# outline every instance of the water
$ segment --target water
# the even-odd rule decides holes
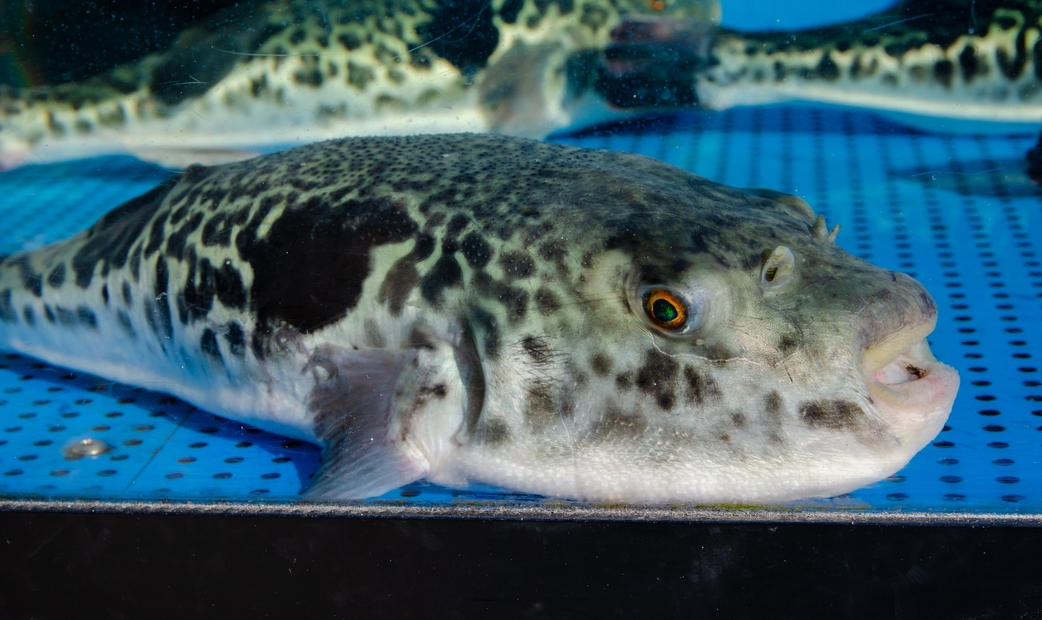
[[[982,89],[951,89],[950,101],[939,95],[937,70],[922,82],[907,76],[904,90],[863,93],[820,77],[807,77],[801,98],[715,110],[693,104],[665,107],[659,90],[625,115],[601,107],[574,108],[568,123],[534,122],[557,143],[643,153],[728,185],[771,188],[801,196],[830,222],[842,222],[841,247],[882,267],[907,272],[928,286],[942,313],[930,343],[936,357],[958,368],[963,384],[946,429],[898,474],[843,497],[797,503],[820,511],[841,513],[987,513],[1037,515],[1042,509],[1042,364],[1039,359],[1042,280],[1037,233],[1042,227],[1041,193],[1025,174],[1025,152],[1035,144],[1036,127],[1025,119],[1042,109],[1027,96],[1007,105],[991,81]],[[0,364],[0,493],[9,498],[268,502],[292,504],[317,468],[319,449],[218,418],[169,397],[9,355]],[[141,158],[122,153],[113,141],[91,143],[105,156],[91,158],[59,138],[30,152],[29,163],[0,174],[0,254],[38,247],[80,231],[109,209],[168,178],[181,144],[187,125],[163,139],[161,152],[132,148]],[[560,504],[499,489],[450,490],[420,482],[368,501],[370,506],[505,507],[539,509]],[[844,15],[812,11],[771,16],[776,6],[749,2],[723,3],[723,24],[733,28],[790,29],[864,17],[870,10]],[[467,113],[468,89],[458,85],[438,106],[391,110],[392,132],[426,131],[443,127],[445,106]],[[257,130],[229,133],[235,150],[269,150],[336,131],[304,119],[274,139]],[[31,62],[22,65],[12,35],[27,24],[7,22],[2,77],[11,86],[35,86]],[[439,53],[462,59],[485,43],[451,27]],[[45,70],[51,83],[112,61],[112,53]],[[102,454],[70,460],[62,449],[88,436],[111,447]],[[685,57],[672,51],[677,38],[667,38],[649,55],[657,64]],[[132,39],[149,52],[170,44],[166,22],[150,40]],[[456,20],[478,35],[484,27],[480,7]],[[928,25],[927,3],[916,3],[908,25]],[[654,74],[675,97],[690,85]],[[636,83],[618,79],[608,94],[618,100]],[[188,139],[191,157],[212,151]],[[984,19],[976,13],[964,19],[966,32]],[[466,65],[467,79],[480,80],[482,69]],[[1023,111],[998,118],[989,112],[999,108]],[[1021,89],[1033,76],[1007,79]],[[833,63],[850,72],[839,54]],[[900,104],[909,91],[919,99]],[[965,62],[953,69],[956,84]],[[927,114],[914,114],[918,100]],[[534,70],[522,62],[517,71]]]

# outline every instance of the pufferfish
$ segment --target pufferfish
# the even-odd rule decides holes
[[[169,48],[79,82],[21,89],[0,86],[0,168],[123,152],[171,166],[232,161],[290,146],[338,137],[471,131],[540,138],[558,129],[578,129],[652,110],[686,108],[708,110],[791,101],[865,108],[926,129],[971,132],[1034,132],[1042,113],[1042,4],[1037,0],[906,0],[864,19],[808,30],[747,33],[717,26],[721,10],[716,0],[248,0],[184,31]]]
[[[478,482],[539,494],[584,500],[634,502],[774,502],[844,493],[897,471],[942,429],[959,387],[958,372],[933,358],[926,340],[936,324],[937,306],[923,286],[906,275],[875,267],[841,250],[822,219],[800,198],[763,190],[739,191],[643,156],[485,134],[339,139],[216,167],[194,166],[114,210],[69,240],[6,258],[0,265],[0,348],[174,395],[215,414],[322,446],[323,463],[306,496],[326,500],[372,497],[421,478],[455,488]]]
[[[713,110],[742,106],[795,102],[863,108],[925,130],[961,133],[1034,133],[1042,116],[1042,3],[1037,0],[903,0],[884,10],[854,21],[797,31],[744,32],[691,21],[628,16],[612,31],[612,41],[605,49],[596,88],[609,104],[623,110],[685,106]]]
[[[624,17],[646,15],[711,23],[720,19],[717,0],[336,0],[245,0],[183,31],[168,48],[81,81],[31,88],[0,87],[0,169],[122,152],[180,168],[192,163],[221,163],[293,146],[336,137],[474,131],[541,137],[581,116],[587,98],[574,83],[577,75],[588,75],[596,59],[582,52],[603,49]]]

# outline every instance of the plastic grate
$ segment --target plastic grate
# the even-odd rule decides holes
[[[690,112],[619,126],[609,132],[555,137],[555,142],[644,153],[718,181],[741,187],[767,187],[801,195],[831,224],[842,223],[841,246],[879,266],[909,273],[928,286],[942,311],[930,344],[937,357],[958,368],[964,383],[947,427],[905,469],[888,479],[839,498],[802,503],[823,508],[889,511],[1041,513],[1042,509],[1042,328],[1042,269],[1037,234],[1042,228],[1042,192],[1022,173],[1024,152],[1034,144],[1034,136],[948,136],[913,131],[870,114],[844,110],[785,106],[741,109],[715,114]],[[49,366],[19,355],[0,356],[0,494],[9,497],[295,501],[318,467],[319,448],[217,418],[173,398]],[[55,165],[31,166],[0,174],[0,254],[27,249],[74,234],[119,203],[151,188],[170,173],[128,157],[110,157]],[[418,482],[371,501],[435,504],[539,501],[537,497],[481,487],[458,491]],[[69,459],[66,447],[86,437],[102,441],[111,449],[102,455]]]

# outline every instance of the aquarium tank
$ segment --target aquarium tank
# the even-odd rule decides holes
[[[181,5],[27,0],[0,5],[0,422],[0,497],[11,510],[63,505],[74,509],[582,519],[889,521],[977,518],[1032,521],[1042,509],[1042,271],[1039,132],[1042,127],[1042,7],[1031,0],[922,0],[784,5],[758,0],[218,0]]]

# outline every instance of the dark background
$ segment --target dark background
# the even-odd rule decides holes
[[[255,1],[237,2],[230,0],[51,0],[0,0],[0,83],[20,87],[31,87],[79,80],[105,71],[167,47],[182,29],[227,7]]]
[[[301,618],[607,618],[775,618],[832,616],[845,618],[1038,618],[1042,608],[1042,536],[1037,528],[835,525],[491,521],[192,515],[166,515],[0,512],[0,618],[296,617]]]

